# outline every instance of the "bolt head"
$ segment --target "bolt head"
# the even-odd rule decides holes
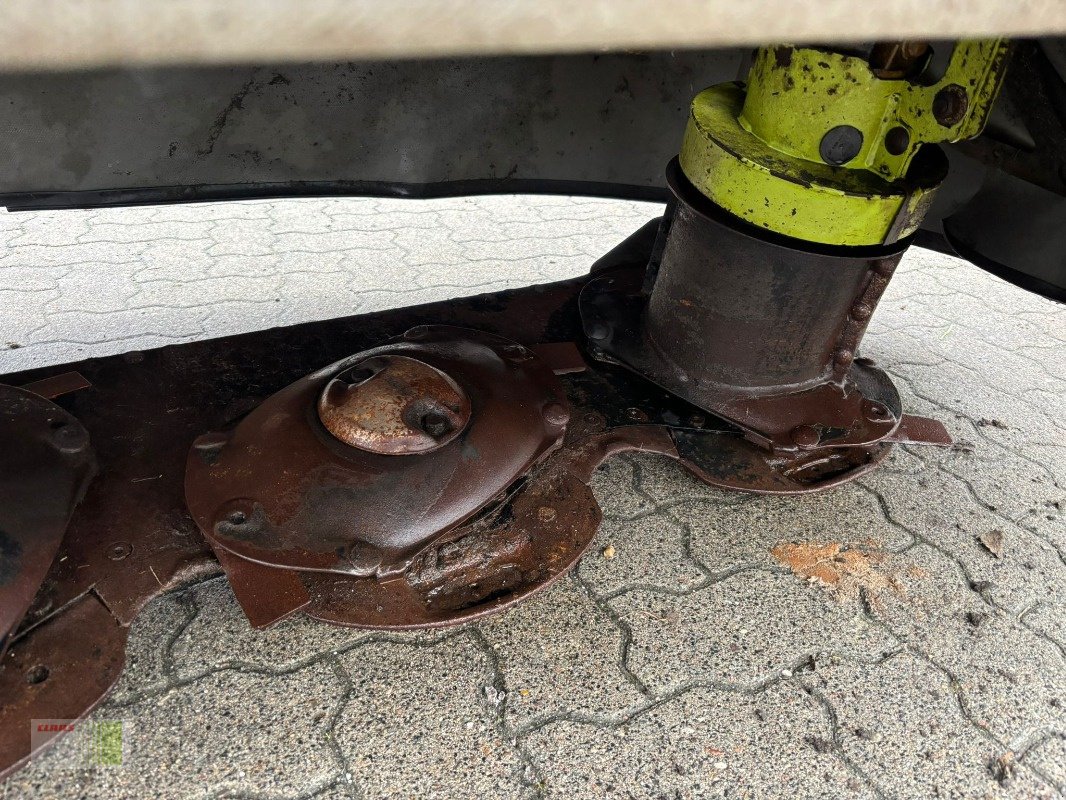
[[[819,145],[819,153],[825,163],[835,166],[840,166],[846,164],[857,156],[861,150],[863,142],[863,136],[860,130],[850,125],[839,125],[829,130],[823,137]]]
[[[597,321],[591,324],[588,330],[588,335],[590,339],[597,341],[602,341],[607,339],[610,334],[610,328],[606,323]]]
[[[110,560],[119,561],[124,559],[132,553],[132,546],[126,542],[119,542],[110,546],[107,551],[107,556]]]
[[[645,423],[649,421],[649,415],[644,410],[635,407],[627,408],[625,413],[628,418],[636,422]]]
[[[543,408],[543,417],[545,421],[552,425],[564,425],[568,422],[570,414],[568,409],[560,403],[556,402],[550,402]]]
[[[867,400],[863,404],[863,412],[866,419],[872,422],[884,422],[890,420],[893,416],[890,410],[883,403]]]
[[[910,144],[910,135],[906,128],[899,126],[895,126],[886,133],[884,142],[886,151],[890,154],[896,156],[902,155],[906,151]]]
[[[89,438],[87,432],[78,423],[71,424],[62,420],[52,424],[52,440],[56,448],[61,452],[72,454],[80,452],[89,446]]]
[[[503,355],[509,360],[516,363],[521,363],[529,360],[533,358],[533,353],[525,347],[517,344],[509,345],[502,348]]]
[[[820,442],[821,435],[817,428],[811,425],[799,425],[791,431],[791,437],[796,446],[802,449],[808,449],[816,447]]]
[[[966,90],[958,84],[951,84],[938,91],[932,102],[932,110],[934,118],[941,126],[950,128],[961,122],[967,113],[969,99]]]
[[[555,509],[549,506],[540,506],[537,513],[539,521],[547,523],[557,519],[557,513]]]

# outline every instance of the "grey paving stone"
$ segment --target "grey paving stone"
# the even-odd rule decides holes
[[[691,553],[708,570],[719,573],[750,566],[762,567],[778,565],[770,551],[782,542],[838,543],[850,546],[863,544],[890,551],[904,548],[912,543],[913,537],[906,531],[886,520],[877,498],[856,485],[850,485],[831,492],[787,498],[767,496],[756,496],[741,504],[724,506],[711,499],[677,503],[667,512],[685,525],[691,533]]]
[[[1022,618],[1027,627],[1039,632],[1053,641],[1066,653],[1066,601],[1061,599],[1056,602],[1049,602],[1040,604],[1025,613]]]
[[[409,797],[472,798],[523,796],[527,790],[521,781],[526,766],[514,746],[504,738],[499,724],[502,698],[489,657],[468,634],[458,634],[430,647],[390,643],[371,643],[351,651],[339,658],[352,680],[347,700],[334,728],[335,739],[362,794],[367,799]]]
[[[961,480],[940,470],[929,470],[916,482],[905,476],[883,473],[864,480],[864,484],[877,492],[884,501],[890,517],[933,545],[951,554],[961,565],[972,582],[980,582],[992,600],[1013,613],[1062,595],[1066,588],[1066,566],[1056,550],[1039,536],[1007,521],[974,500]],[[1006,544],[1004,558],[996,558],[978,542],[977,536],[997,530],[1003,532]]]
[[[1066,560],[1066,502],[1057,500],[1053,501],[1048,500],[1041,505],[1036,505],[1028,511],[1017,518],[1017,524],[1021,527],[1034,532],[1047,542],[1059,553],[1062,558]]]
[[[704,581],[706,576],[686,553],[687,532],[663,510],[658,513],[630,520],[605,519],[602,524],[587,554],[578,565],[578,573],[599,597],[605,597],[631,586],[653,586],[672,591],[685,591]]]
[[[545,795],[551,798],[751,798],[870,798],[874,796],[864,782],[851,773],[835,753],[830,723],[818,704],[795,685],[776,685],[757,696],[703,687],[696,688],[613,729],[567,721],[550,724],[524,738],[524,744],[536,764]]]
[[[1049,731],[1066,731],[1066,661],[1057,645],[1039,636],[1008,615],[988,605],[971,587],[954,561],[924,544],[897,558],[893,568],[904,586],[901,593],[886,593],[870,611],[910,645],[948,672],[956,682],[971,719],[1013,750],[1020,751],[1026,743]]]
[[[622,632],[573,580],[564,578],[544,594],[496,619],[482,624],[479,629],[497,657],[499,670],[505,676],[507,694],[503,707],[505,723],[514,730],[554,714],[578,714],[602,718],[619,718],[625,711],[645,703],[646,697],[622,671]]]
[[[636,468],[636,477],[637,487],[660,507],[668,507],[672,504],[697,498],[707,498],[723,505],[739,504],[749,500],[747,496],[709,486],[697,480],[675,460],[660,455],[650,454],[633,454],[631,457]]]
[[[196,614],[185,592],[175,592],[157,598],[149,603],[138,615],[132,624],[126,650],[126,657],[124,670],[111,695],[112,700],[121,703],[136,695],[161,689],[174,680],[169,651],[173,639]]]
[[[307,800],[356,800],[358,797],[357,788],[352,784],[342,779],[337,784],[328,787],[310,796]]]
[[[1028,751],[1022,760],[1026,765],[1039,772],[1062,792],[1066,790],[1066,736],[1060,735],[1052,735],[1037,744]]]
[[[1066,504],[1066,476],[1046,464],[1034,461],[1032,456],[1023,457],[1014,453],[1009,446],[990,446],[978,444],[973,453],[949,453],[937,460],[943,469],[963,480],[979,501],[1000,515],[1015,521],[1045,509]]]
[[[900,582],[900,591],[882,593],[869,608],[870,614],[891,629],[895,636],[942,666],[954,664],[973,650],[975,640],[992,619],[1003,614],[985,601],[979,593],[971,588],[965,574],[955,560],[926,544],[921,544],[897,556],[886,565]]]
[[[804,683],[829,704],[835,718],[836,738],[845,757],[858,767],[887,798],[1051,798],[1056,790],[1022,765],[1003,786],[993,777],[992,763],[1006,752],[984,735],[964,718],[948,677],[911,653],[899,653],[877,665],[818,662],[814,672],[803,674]]]
[[[787,573],[756,571],[739,573],[705,588],[683,596],[636,590],[613,599],[610,604],[633,632],[628,654],[628,667],[658,695],[695,681],[716,681],[752,690],[820,653],[840,653],[872,662],[898,647],[895,641],[867,620],[856,602],[843,604],[830,600],[826,594]]]
[[[876,477],[884,473],[892,473],[913,476],[918,479],[925,471],[934,468],[916,454],[922,449],[922,447],[904,445],[895,447],[888,458],[880,465],[876,471],[865,476],[860,485],[876,487]]]
[[[220,668],[246,665],[265,670],[288,670],[332,652],[347,648],[366,639],[371,633],[362,630],[328,625],[314,621],[299,613],[262,631],[251,627],[223,576],[196,587],[188,592],[188,602],[195,610],[195,615],[181,631],[171,649],[174,670],[179,677],[186,679]]]
[[[1061,650],[1045,639],[1011,620],[998,616],[991,619],[986,630],[982,631],[967,659],[951,664],[949,668],[959,680],[963,697],[975,723],[1015,750],[1019,750],[1036,736],[1050,732],[1066,734],[1066,663]]]
[[[0,286],[20,289],[15,303],[6,304],[0,337],[0,372],[200,338],[208,338],[298,322],[564,278],[587,271],[590,262],[662,210],[662,205],[572,198],[493,196],[424,201],[366,198],[331,198],[13,214],[0,211],[0,235],[7,246],[0,252]],[[487,246],[481,256],[469,257],[490,235],[510,244]],[[225,282],[206,292],[201,281],[209,275]],[[107,270],[107,282],[98,281],[102,268]],[[323,279],[323,271],[339,273]],[[165,281],[153,287],[144,281]]]
[[[905,376],[916,392],[927,397],[934,397],[939,404],[973,419],[1027,420],[1026,426],[1041,423],[1030,421],[1045,415],[1057,403],[1054,398],[1035,397],[1035,393],[1022,387],[999,386],[984,382],[979,373],[958,367],[948,361],[936,366],[913,364],[906,367]],[[881,360],[890,365],[891,355],[885,355]],[[964,340],[957,343],[958,348],[967,346]],[[1052,425],[1061,430],[1061,426],[1052,421]],[[894,368],[894,374],[899,374],[899,370]],[[918,337],[926,340],[926,335]]]
[[[3,786],[8,798],[95,797],[123,800],[204,798],[206,786],[213,794],[253,792],[268,796],[297,796],[335,781],[341,768],[328,744],[330,716],[342,698],[344,685],[328,664],[317,664],[288,675],[270,675],[231,671],[214,673],[182,689],[176,689],[128,706],[105,705],[91,716],[93,720],[122,720],[126,750],[121,767],[85,767],[85,745],[75,737],[60,741],[47,758],[36,761]]]
[[[602,463],[593,474],[590,484],[595,493],[605,518],[614,519],[623,519],[646,515],[657,508],[656,504],[637,487],[636,466],[632,455],[627,453],[616,456]]]

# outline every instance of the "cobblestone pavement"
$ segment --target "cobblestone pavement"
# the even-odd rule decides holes
[[[73,744],[61,745],[0,787],[3,798],[377,798],[381,797],[562,798],[1038,798],[1066,790],[1066,413],[1066,311],[948,257],[917,251],[906,258],[871,326],[864,352],[893,371],[910,410],[943,419],[960,444],[953,450],[900,448],[881,471],[843,489],[797,500],[746,496],[706,488],[660,457],[616,457],[594,479],[606,516],[596,542],[574,574],[543,595],[491,621],[441,633],[401,635],[357,632],[295,619],[262,633],[249,630],[225,582],[216,578],[154,602],[133,626],[125,675],[96,719],[123,719],[128,750],[123,768],[80,768]],[[0,216],[6,247],[0,259],[0,372],[574,275],[659,209],[653,205],[564,198],[482,198],[446,201],[315,200]],[[831,588],[797,576],[770,551],[787,543],[843,545],[861,568]],[[976,538],[999,531],[1005,541],[999,558]]]

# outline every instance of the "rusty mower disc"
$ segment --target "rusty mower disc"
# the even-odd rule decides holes
[[[520,487],[516,483],[562,443],[570,414],[565,392],[550,366],[520,345],[496,335],[446,326],[419,326],[397,340],[337,362],[302,379],[271,396],[229,432],[208,434],[197,439],[187,459],[186,498],[192,515],[236,584],[251,589],[259,582],[248,573],[256,567],[331,575],[342,582],[367,579],[357,595],[376,594],[375,586],[386,586],[393,602],[405,577],[425,586],[427,554],[441,539],[487,508],[501,510]],[[268,621],[307,603],[304,594],[289,577],[290,599],[269,613],[249,613],[250,618]],[[262,596],[261,587],[242,593],[245,599]]]

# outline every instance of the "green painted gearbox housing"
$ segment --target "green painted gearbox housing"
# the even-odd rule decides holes
[[[758,50],[747,82],[713,86],[695,97],[679,157],[685,176],[710,200],[753,225],[798,239],[828,245],[858,246],[891,243],[912,234],[919,226],[943,175],[941,159],[919,152],[923,145],[963,140],[980,134],[1001,85],[1009,48],[1006,40],[957,42],[942,77],[928,85],[878,76],[865,59],[808,47],[778,46]],[[848,159],[841,164],[826,163],[821,152],[823,136],[842,125],[853,129]]]

